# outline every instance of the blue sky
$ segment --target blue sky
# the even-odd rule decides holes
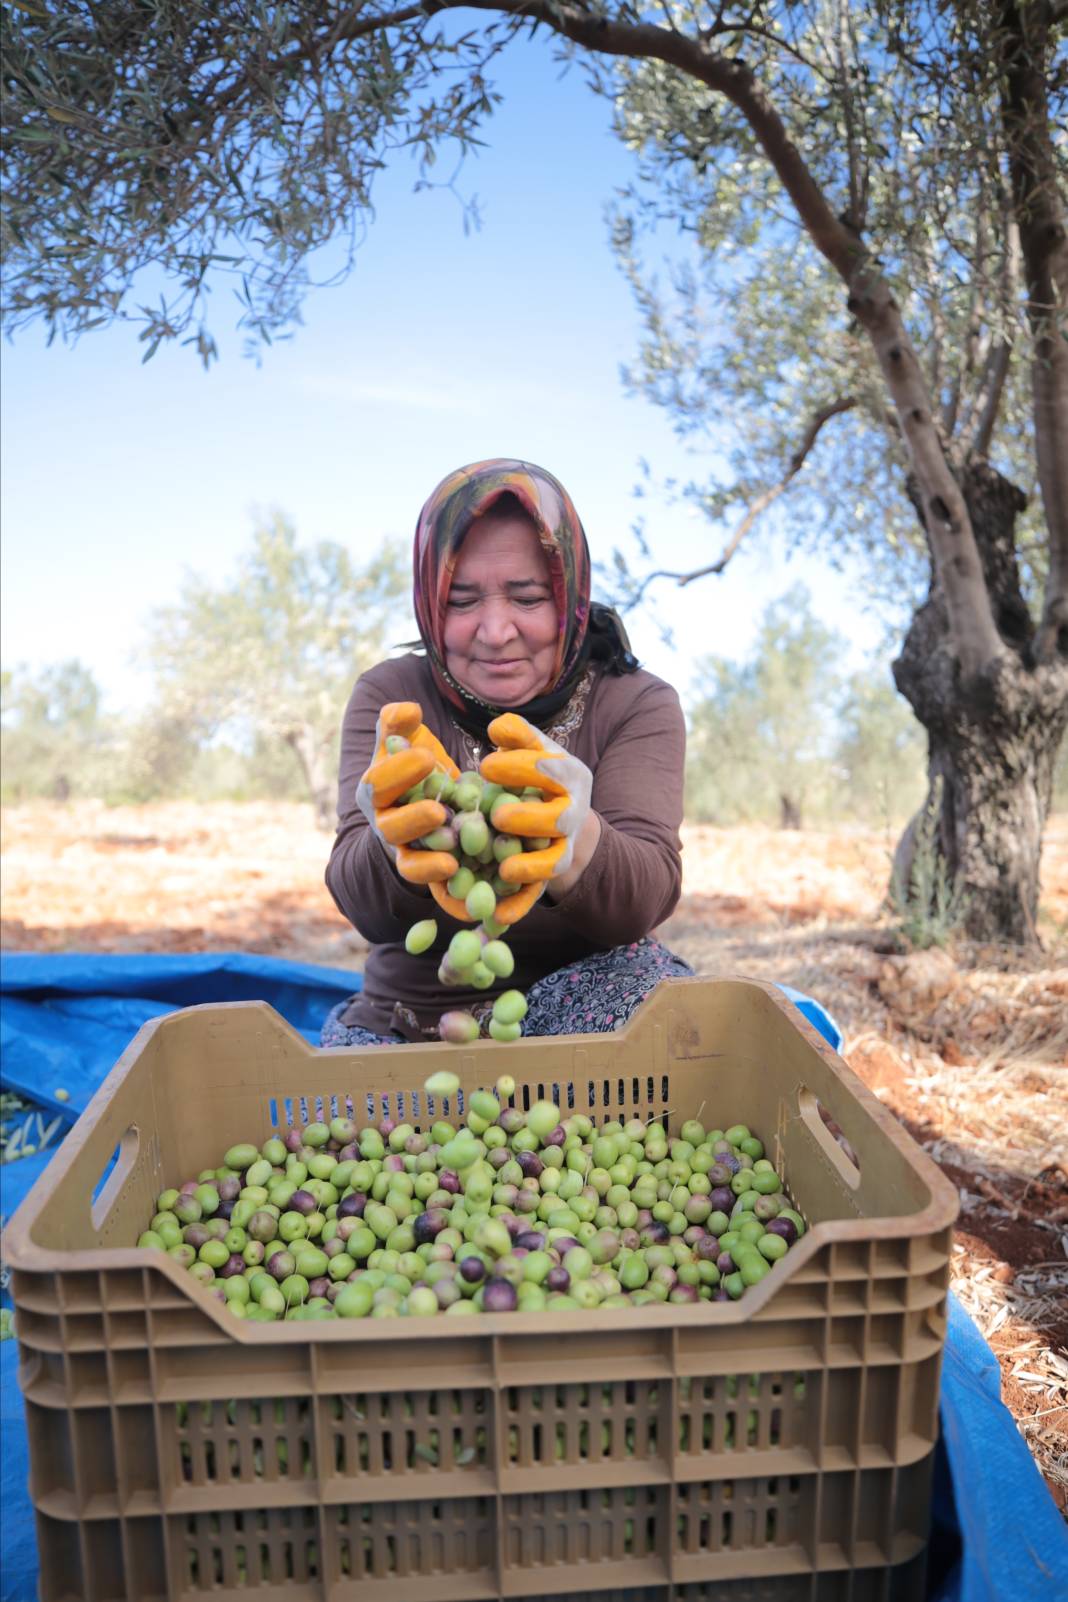
[[[421,502],[441,477],[460,463],[495,455],[517,455],[549,467],[571,491],[598,561],[628,539],[639,457],[660,476],[690,477],[703,466],[676,441],[665,413],[624,393],[618,370],[638,347],[639,319],[609,251],[603,207],[632,173],[631,157],[609,132],[610,107],[591,93],[576,70],[564,77],[545,43],[514,46],[492,75],[506,99],[487,129],[488,148],[466,162],[458,187],[478,197],[483,226],[465,235],[458,199],[447,191],[414,193],[416,166],[401,156],[375,189],[376,213],[345,286],[311,293],[295,338],[266,352],[260,366],[243,357],[228,288],[215,290],[212,323],[224,355],[207,373],[190,350],[164,348],[144,367],[134,332],[122,327],[90,333],[76,347],[47,346],[39,329],[22,334],[4,351],[2,467],[3,665],[40,665],[76,656],[92,669],[114,711],[143,703],[150,687],[137,658],[148,611],[174,597],[186,568],[222,581],[248,546],[255,507],[280,507],[293,519],[301,540],[335,539],[368,556],[386,534],[409,538]],[[686,694],[694,658],[704,652],[744,655],[763,606],[801,578],[825,622],[842,631],[845,657],[854,662],[876,627],[860,616],[848,577],[754,541],[719,579],[657,590],[660,612],[674,628],[676,650],[666,648],[653,621],[632,615],[628,621],[639,656]],[[660,565],[694,567],[716,555],[724,537],[688,508],[652,499],[643,506]]]

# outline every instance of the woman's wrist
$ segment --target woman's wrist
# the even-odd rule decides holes
[[[547,893],[550,900],[559,901],[572,890],[581,877],[595,853],[601,837],[602,825],[599,816],[591,809],[584,820],[575,839],[571,864],[564,872],[548,881]]]

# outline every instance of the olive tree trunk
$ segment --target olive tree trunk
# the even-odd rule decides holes
[[[982,671],[967,678],[959,672],[944,595],[936,575],[925,603],[917,610],[893,670],[897,687],[910,703],[928,735],[928,807],[938,806],[938,847],[962,897],[962,926],[973,939],[1027,944],[1036,941],[1041,845],[1050,805],[1055,759],[1068,722],[1068,665],[1062,661],[1035,663],[1035,627],[1021,592],[1014,543],[1014,522],[1025,503],[1021,491],[984,462],[966,467],[960,482],[976,538],[998,632],[1006,649]],[[894,871],[908,884],[916,830],[915,818],[900,843]],[[914,495],[914,502],[923,522],[922,500]]]
[[[310,725],[301,725],[287,730],[283,737],[294,753],[315,809],[316,823],[323,828],[332,828],[336,821],[335,809],[336,797],[332,767],[330,761],[330,744],[322,739]]]

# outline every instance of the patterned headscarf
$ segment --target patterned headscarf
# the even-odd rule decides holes
[[[414,607],[420,635],[437,683],[448,700],[479,723],[486,722],[478,710],[487,706],[461,688],[446,670],[444,640],[447,602],[460,546],[473,521],[488,512],[503,495],[513,494],[532,520],[548,562],[559,630],[552,679],[538,700],[514,711],[546,714],[550,702],[564,703],[585,664],[590,616],[590,559],[585,533],[572,502],[562,485],[548,472],[532,464],[512,459],[491,459],[456,470],[440,483],[423,507],[417,526],[414,549]]]

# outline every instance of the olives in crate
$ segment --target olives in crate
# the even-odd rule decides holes
[[[345,1115],[281,1131],[261,1144],[235,1143],[224,1154],[227,1177],[213,1185],[193,1175],[162,1191],[135,1244],[164,1254],[232,1315],[251,1323],[406,1317],[426,1319],[639,1307],[657,1302],[679,1307],[737,1300],[765,1280],[805,1233],[805,1219],[789,1203],[781,1165],[751,1154],[762,1145],[746,1124],[710,1129],[691,1119],[674,1140],[660,1122],[600,1123],[543,1098],[524,1110],[506,1103],[517,1093],[514,1077],[501,1075],[493,1088],[462,1094],[458,1074],[439,1069],[423,1086],[427,1095],[447,1100],[449,1113],[422,1129],[388,1119],[362,1127]],[[490,1030],[519,1030],[525,999],[514,990],[497,997]],[[446,1014],[455,1043],[477,1039],[479,1025],[469,1013]],[[744,1175],[751,1181],[736,1188],[713,1181]]]

